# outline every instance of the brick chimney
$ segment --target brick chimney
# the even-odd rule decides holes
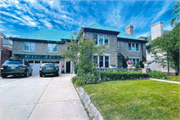
[[[163,34],[163,22],[158,22],[150,26],[151,28],[151,40],[153,40],[157,38],[157,37],[161,37]]]
[[[125,32],[131,35],[134,36],[134,26],[132,25],[128,25],[125,30],[127,31]]]

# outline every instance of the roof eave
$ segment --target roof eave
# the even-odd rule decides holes
[[[147,43],[148,41],[137,39],[125,38],[121,37],[117,37],[117,40],[122,41],[120,40],[127,41],[125,40],[136,41],[143,42]]]

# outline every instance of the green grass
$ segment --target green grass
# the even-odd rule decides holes
[[[168,77],[164,80],[176,81],[180,82],[180,77],[178,76],[166,76]]]
[[[170,83],[156,81],[146,80],[128,80],[126,81],[116,81],[106,82],[99,84],[92,84],[83,86],[83,87],[90,97],[90,98],[92,102],[97,108],[101,113],[104,119],[114,120],[115,119],[169,119],[179,119],[179,85]]]

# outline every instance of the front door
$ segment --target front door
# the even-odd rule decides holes
[[[66,73],[70,73],[70,61],[66,61]]]

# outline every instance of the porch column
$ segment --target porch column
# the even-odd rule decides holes
[[[66,60],[64,60],[64,71],[66,74]]]
[[[72,61],[70,61],[70,73],[73,73],[72,67],[73,69],[72,65]]]

